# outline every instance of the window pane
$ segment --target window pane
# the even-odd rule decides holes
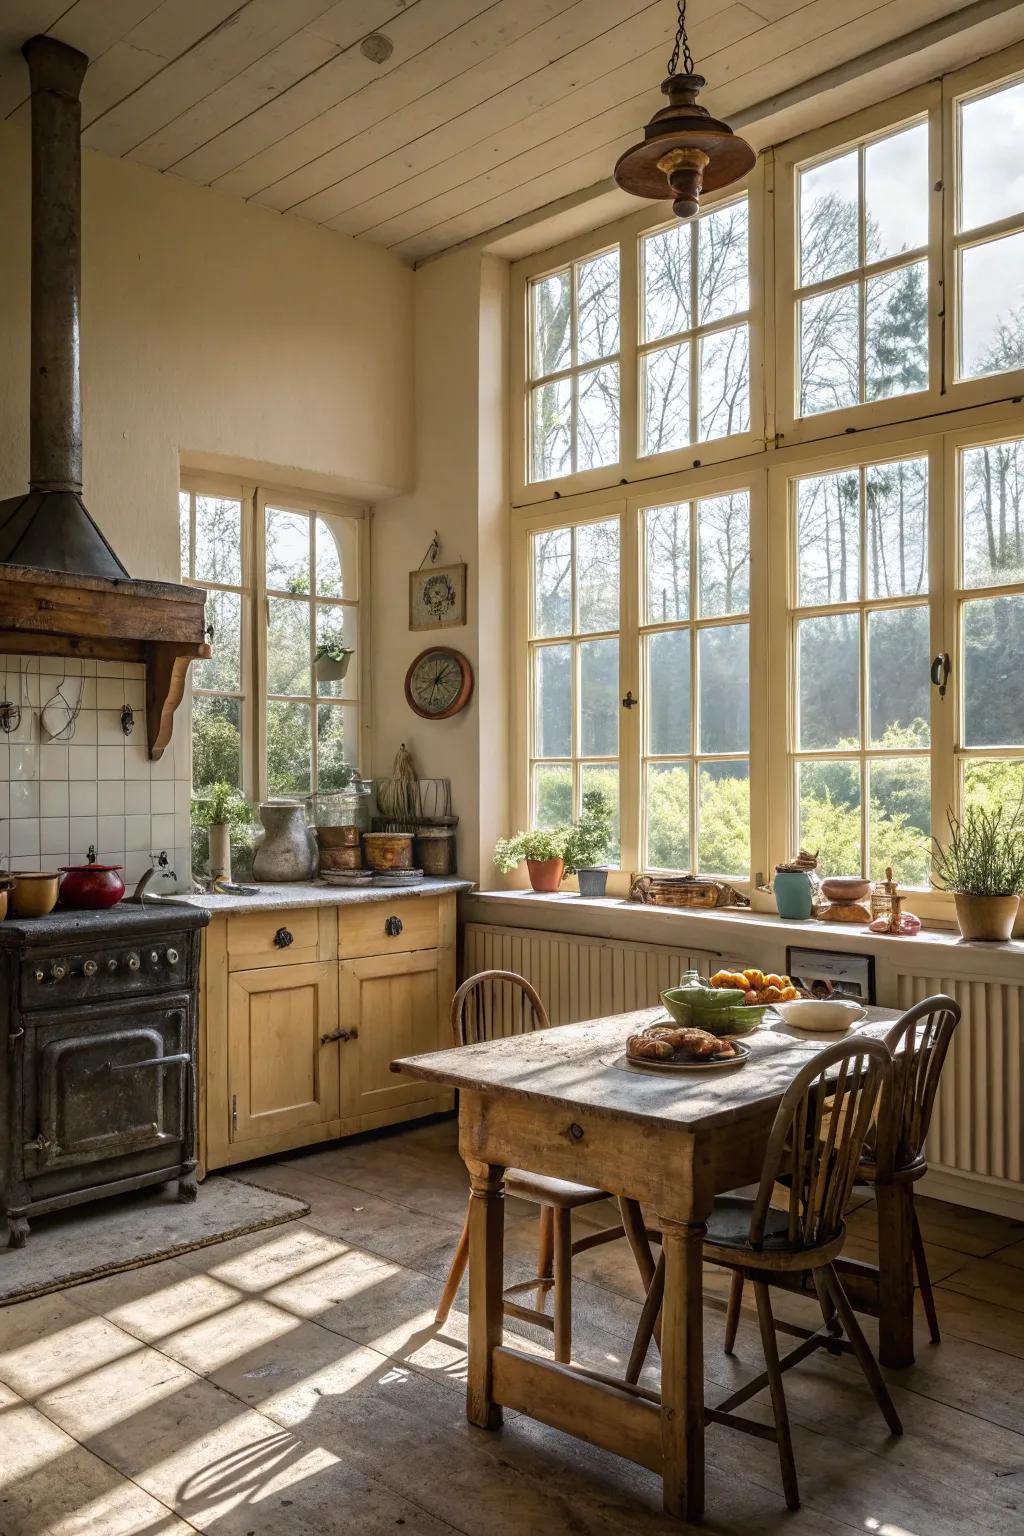
[[[317,708],[317,791],[322,792],[344,788],[351,780],[358,757],[355,708],[321,703]]]
[[[316,693],[322,697],[354,699],[358,692],[359,660],[357,649],[357,610],[351,606],[318,606],[316,612],[316,646],[330,643],[353,652],[344,679],[326,679],[316,678]]]
[[[616,639],[583,642],[580,646],[581,734],[581,756],[614,756],[618,753],[619,669],[619,647]]]
[[[196,495],[195,563],[194,575],[197,580],[229,585],[240,585],[242,580],[242,559],[241,502],[233,499]]]
[[[571,413],[572,381],[567,378],[534,388],[531,397],[531,480],[541,481],[572,473],[571,442]]]
[[[869,730],[871,744],[890,748],[927,746],[930,741],[930,642],[929,609],[925,606],[878,610],[868,615]]]
[[[195,688],[242,692],[241,665],[241,642],[242,598],[238,593],[211,591],[206,593],[205,623],[213,629],[211,640],[213,654],[210,659],[197,662],[193,669],[193,680]]]
[[[569,634],[572,628],[572,538],[570,529],[562,528],[536,533],[532,539],[534,587],[533,615],[534,633],[539,637]]]
[[[581,772],[581,794],[584,800],[588,792],[599,791],[604,794],[613,810],[613,820],[610,838],[600,862],[619,863],[620,855],[619,776],[618,769],[607,764],[583,765]]]
[[[889,398],[925,390],[928,386],[928,362],[927,261],[922,261],[868,279],[866,290],[866,325],[865,394],[867,400]]]
[[[306,795],[311,792],[311,707],[306,703],[271,701],[267,704],[267,771],[269,792],[273,796],[288,797]]]
[[[746,491],[702,500],[697,503],[699,564],[698,573],[698,603],[701,616],[709,617],[748,612],[750,599],[750,544],[749,497]]]
[[[643,455],[651,455],[687,445],[690,440],[689,399],[689,343],[683,343],[643,355],[641,363],[641,397],[643,401]]]
[[[749,772],[747,763],[703,763],[699,769],[698,843],[698,869],[700,873],[746,878],[750,869],[749,832]]]
[[[928,164],[928,123],[922,122],[865,147],[866,255],[869,262],[926,246],[928,242],[929,169]]]
[[[551,827],[568,824],[573,818],[572,793],[572,768],[567,764],[535,765],[533,776],[533,805],[532,826],[540,828]]]
[[[1001,585],[1024,581],[1024,440],[968,449],[963,453],[962,580],[965,586]]]
[[[971,229],[1024,210],[1024,163],[1019,149],[1024,131],[1024,81],[1017,81],[976,100],[964,102],[960,107],[961,156],[961,229]]]
[[[747,199],[743,200],[705,215],[698,220],[698,324],[705,325],[749,309],[748,210]]]
[[[269,588],[294,593],[308,593],[310,586],[309,559],[309,520],[306,516],[268,507],[266,511],[266,580]]]
[[[691,867],[689,825],[690,770],[685,764],[650,764],[647,769],[646,784],[646,867],[687,871]]]
[[[191,498],[189,493],[185,491],[179,491],[179,529],[180,571],[182,579],[186,581],[190,579],[190,567],[189,563],[191,535],[190,523],[191,513]]]
[[[996,811],[1002,806],[1009,815],[1021,804],[1024,796],[1024,760],[986,760],[970,759],[963,764],[963,802],[965,807],[976,805],[988,811]]]
[[[818,853],[818,873],[824,876],[862,874],[861,827],[861,784],[858,762],[831,761],[800,764],[798,768],[799,846]]]
[[[920,887],[929,886],[931,838],[930,762],[925,758],[909,758],[897,762],[883,761],[870,764],[869,869],[872,880],[884,880],[886,867],[891,867],[899,883]]]
[[[310,610],[308,602],[268,597],[267,668],[267,689],[269,694],[308,694],[310,690]]]
[[[677,223],[669,228],[647,237],[641,243],[642,276],[644,296],[642,338],[646,341],[656,340],[690,329],[692,236],[690,224]]]
[[[865,474],[868,596],[889,597],[925,593],[928,588],[928,462],[925,458],[867,467]]]
[[[535,649],[535,704],[536,708],[535,729],[535,755],[542,757],[567,757],[571,755],[572,689],[572,670],[571,647],[567,645],[539,647]]]
[[[648,752],[653,755],[687,754],[690,750],[690,631],[682,629],[647,636],[647,677],[648,699],[647,722]]]
[[[334,517],[316,517],[315,524],[316,593],[321,596],[355,600],[358,596],[358,522],[355,518]]]
[[[1024,231],[1006,237],[964,249],[961,254],[961,376],[966,377],[984,376],[1024,367],[1024,329],[1020,321],[1021,306],[1024,301]]]
[[[798,744],[803,750],[828,750],[860,744],[859,682],[859,622],[857,614],[835,614],[800,621],[797,626],[797,650],[799,685],[798,710]]]
[[[241,732],[242,702],[237,699],[196,696],[193,701],[192,718],[192,776],[193,792],[200,793],[203,788],[218,782],[224,782],[240,788],[242,783],[242,739]]]
[[[746,324],[703,337],[700,342],[699,407],[699,439],[705,441],[747,432],[750,425],[749,336]]]
[[[619,349],[619,255],[617,248],[576,265],[577,292],[577,363],[588,363],[616,354]]]
[[[646,509],[644,513],[644,528],[646,575],[646,623],[658,623],[684,620],[689,617],[689,534],[690,518],[689,503]]]
[[[571,280],[570,271],[567,269],[539,280],[531,285],[532,313],[532,377],[542,377],[569,367],[571,362]]]
[[[699,752],[712,754],[745,751],[749,748],[749,627],[746,623],[701,629],[699,636],[698,663],[699,685]]]
[[[800,479],[797,483],[798,562],[798,603],[808,606],[858,600],[860,557],[859,477],[856,470]]]
[[[964,605],[963,620],[965,732],[965,746],[1015,746],[1024,741],[1024,595],[968,601]]]
[[[800,283],[805,286],[853,269],[859,264],[858,218],[858,156],[855,150],[801,173],[799,177],[800,218]]]
[[[619,365],[612,364],[581,374],[577,380],[578,398],[577,430],[578,436],[576,469],[580,471],[618,462],[619,455]]]
[[[578,527],[575,536],[576,556],[577,630],[582,633],[617,629],[619,624],[619,519],[615,518]]]
[[[800,414],[809,415],[848,407],[859,403],[859,285],[852,284],[803,301],[800,306]]]

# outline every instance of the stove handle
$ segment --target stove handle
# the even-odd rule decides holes
[[[141,1069],[153,1069],[177,1065],[188,1066],[192,1063],[189,1053],[180,1053],[124,1063],[110,1063],[110,1070],[114,1072],[126,1072]]]

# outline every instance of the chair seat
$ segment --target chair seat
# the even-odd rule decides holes
[[[606,1199],[607,1192],[591,1187],[515,1168],[506,1170],[505,1182],[506,1194],[536,1203],[564,1209],[572,1209]]]
[[[906,1183],[917,1182],[928,1170],[928,1162],[923,1156],[914,1162],[895,1169],[891,1176],[891,1183]],[[875,1183],[877,1179],[877,1165],[867,1148],[858,1165],[855,1182],[862,1183]]]
[[[731,1194],[716,1198],[707,1226],[705,1246],[725,1250],[741,1250],[748,1256],[762,1251],[766,1254],[799,1253],[807,1251],[805,1245],[799,1241],[793,1242],[789,1236],[789,1218],[787,1212],[770,1207],[766,1216],[764,1236],[760,1248],[754,1251],[749,1244],[750,1223],[755,1201],[751,1198]]]

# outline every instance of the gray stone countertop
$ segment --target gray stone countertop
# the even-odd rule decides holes
[[[473,881],[450,878],[425,878],[415,886],[352,888],[331,886],[319,881],[256,885],[256,894],[251,896],[230,894],[218,895],[184,893],[155,899],[161,904],[185,904],[206,911],[212,918],[222,913],[292,909],[296,907],[377,903],[436,895],[447,892],[464,893],[474,889]]]

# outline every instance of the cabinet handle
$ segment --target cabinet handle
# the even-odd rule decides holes
[[[321,1045],[325,1045],[329,1043],[350,1041],[358,1038],[358,1028],[346,1029],[340,1028],[320,1036],[320,1041]]]
[[[403,922],[398,916],[392,915],[387,917],[384,926],[386,934],[391,937],[397,937],[403,932]]]
[[[288,948],[293,942],[293,934],[285,927],[281,927],[276,932],[274,936],[274,941],[275,946],[281,949]]]

